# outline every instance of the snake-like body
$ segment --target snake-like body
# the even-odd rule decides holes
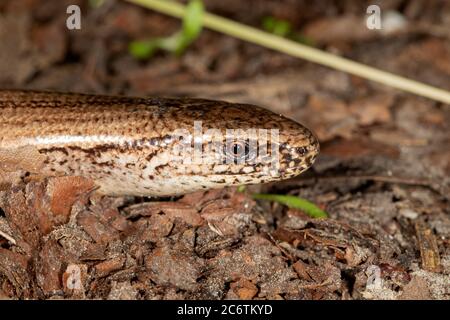
[[[308,169],[313,163],[319,151],[319,145],[316,138],[308,129],[294,121],[257,106],[199,99],[141,98],[12,90],[0,91],[0,181],[7,184],[11,172],[26,172],[42,176],[74,175],[90,178],[98,185],[100,192],[111,195],[170,196],[206,189],[235,185],[254,184],[280,180],[295,176]]]

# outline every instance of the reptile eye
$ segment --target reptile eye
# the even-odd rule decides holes
[[[240,142],[236,142],[232,144],[231,149],[232,155],[237,158],[241,158],[246,156],[248,153],[248,145],[245,143]]]
[[[234,156],[240,157],[242,155],[244,148],[241,144],[236,143],[236,144],[233,145],[232,150]]]
[[[250,151],[249,145],[245,142],[236,141],[238,142],[233,142],[229,143],[226,147],[225,153],[230,160],[239,161],[245,160],[248,156]]]

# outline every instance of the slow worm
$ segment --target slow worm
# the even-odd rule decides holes
[[[0,185],[9,186],[17,175],[56,176],[64,175],[81,176],[92,179],[98,186],[101,193],[111,195],[167,196],[178,195],[199,190],[235,185],[255,184],[286,179],[295,176],[308,169],[313,163],[319,151],[318,141],[308,129],[294,121],[257,106],[198,99],[140,98],[14,90],[0,90]]]

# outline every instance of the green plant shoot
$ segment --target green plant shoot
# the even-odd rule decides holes
[[[287,195],[267,194],[257,194],[252,195],[253,199],[262,200],[274,201],[282,204],[288,206],[286,207],[297,209],[302,211],[312,218],[327,218],[328,214],[324,211],[311,202],[305,199],[294,196]]]
[[[129,52],[135,57],[139,59],[148,59],[159,49],[173,53],[177,55],[181,55],[193,41],[195,41],[201,32],[203,25],[202,21],[204,12],[204,6],[202,0],[191,0],[187,6],[186,12],[183,18],[183,22],[182,29],[170,36],[162,38],[156,38],[144,41],[134,41],[129,44]]]

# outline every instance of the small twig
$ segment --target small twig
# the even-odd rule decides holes
[[[269,238],[270,241],[286,256],[290,261],[294,261],[294,257],[292,255],[279,245],[278,241],[275,239],[271,233],[266,233]]]
[[[415,223],[415,227],[417,239],[420,251],[421,258],[422,264],[422,268],[428,271],[435,272],[440,272],[442,267],[441,268],[440,257],[437,242],[432,230],[424,222],[419,220]]]
[[[401,177],[388,176],[368,175],[363,175],[361,176],[355,176],[355,178],[369,180],[394,184],[399,184],[415,186],[419,186],[426,187],[440,194],[448,194],[444,186],[438,184],[428,180],[424,179],[407,178]]]
[[[381,182],[410,185],[429,186],[433,184],[430,181],[423,179],[408,178],[391,176],[366,175],[362,175],[360,176],[349,176],[349,178],[355,178],[360,179],[371,180]]]
[[[333,282],[330,276],[329,278],[328,278],[322,282],[318,284],[300,285],[299,288],[306,289],[318,289],[318,288],[332,284]]]
[[[409,178],[390,176],[368,175],[356,175],[350,176],[343,175],[345,176],[320,176],[308,178],[302,178],[294,180],[284,182],[280,183],[284,185],[289,185],[308,184],[326,180],[345,180],[354,179],[365,180],[369,180],[394,184],[399,184],[415,186],[419,186],[426,187],[446,197],[449,192],[448,188],[444,186],[430,181],[425,179],[421,179]]]
[[[13,238],[9,235],[0,230],[0,236],[4,237],[7,240],[13,244],[16,245],[16,242],[14,238]]]
[[[222,237],[224,236],[224,234],[220,228],[213,223],[209,221],[207,221],[207,226],[208,224],[209,229],[218,235]]]

